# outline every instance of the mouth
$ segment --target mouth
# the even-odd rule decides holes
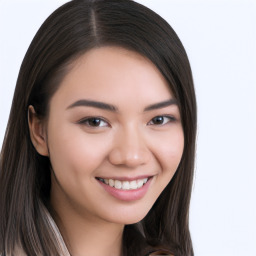
[[[125,180],[109,179],[97,177],[96,179],[108,186],[109,186],[118,190],[136,190],[141,188],[153,177],[142,178],[144,179],[129,180],[131,181]]]
[[[96,179],[99,183],[105,190],[107,192],[112,196],[119,200],[124,201],[129,201],[127,202],[136,201],[142,199],[145,195],[149,189],[152,179],[155,176],[141,176],[143,177],[131,178],[120,177],[118,178],[107,178],[97,177]]]

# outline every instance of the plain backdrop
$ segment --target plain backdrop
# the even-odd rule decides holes
[[[256,256],[256,108],[256,2],[247,0],[224,0],[218,1],[200,0],[142,0],[138,1],[154,10],[166,19],[178,34],[186,49],[190,60],[193,72],[198,103],[199,126],[197,144],[197,154],[195,176],[190,215],[190,227],[196,256]],[[36,31],[49,14],[59,6],[66,1],[48,0],[0,0],[0,146],[2,142],[7,122],[15,85],[20,65],[26,51]]]

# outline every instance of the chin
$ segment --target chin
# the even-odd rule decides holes
[[[142,209],[137,208],[137,207],[128,209],[125,207],[123,207],[123,209],[116,210],[113,215],[109,216],[111,218],[105,218],[106,220],[108,219],[108,221],[119,224],[126,225],[134,224],[139,222],[146,216],[149,211],[151,207],[150,208]]]

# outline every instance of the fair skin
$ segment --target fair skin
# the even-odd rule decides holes
[[[163,190],[172,178],[177,168],[182,156],[184,144],[184,137],[180,117],[179,109],[166,81],[158,70],[149,60],[134,52],[116,47],[102,47],[91,50],[75,61],[71,69],[61,83],[57,91],[50,100],[50,109],[47,122],[42,122],[37,117],[31,105],[29,109],[29,122],[32,142],[40,155],[49,156],[52,166],[52,178],[51,203],[58,216],[55,220],[59,227],[70,252],[73,256],[88,255],[103,255],[112,256],[121,255],[121,242],[124,225],[138,222],[143,219]]]

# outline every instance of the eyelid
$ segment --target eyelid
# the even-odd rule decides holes
[[[110,127],[110,125],[108,121],[104,118],[100,116],[88,116],[83,118],[82,118],[75,123],[79,124],[84,125],[91,128],[97,128],[106,127]],[[85,123],[91,120],[92,119],[98,119],[106,123],[108,125],[100,126],[92,126],[88,124]]]
[[[162,126],[168,123],[171,123],[177,121],[177,117],[176,119],[175,116],[167,114],[163,114],[165,115],[157,115],[151,119],[148,123],[148,125]],[[169,121],[162,124],[153,124],[152,122],[154,118],[156,118],[159,117],[168,118],[169,120]]]

